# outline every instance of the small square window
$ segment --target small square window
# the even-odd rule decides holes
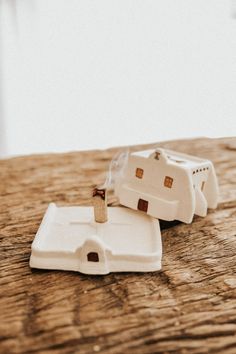
[[[147,212],[148,208],[148,201],[141,199],[139,199],[137,207],[137,209],[142,211]]]
[[[141,179],[142,177],[143,179],[143,173],[144,173],[143,169],[139,168],[137,168],[136,171],[136,177]]]
[[[168,188],[172,188],[173,180],[174,179],[168,176],[166,176],[164,182],[164,186]]]

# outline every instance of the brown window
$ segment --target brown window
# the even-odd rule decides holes
[[[139,168],[137,168],[136,171],[136,177],[141,179],[142,177],[143,179],[143,173],[144,173],[143,169]]]
[[[147,212],[148,208],[148,201],[141,199],[139,199],[137,208],[142,211]]]
[[[99,258],[98,253],[94,252],[91,252],[87,254],[87,260],[90,262],[99,262]]]
[[[164,186],[168,188],[172,188],[173,180],[174,179],[168,176],[166,176],[164,182]]]

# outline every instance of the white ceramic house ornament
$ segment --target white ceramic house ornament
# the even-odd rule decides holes
[[[132,210],[121,207],[107,207],[106,200],[106,190],[102,189],[96,189],[93,196],[94,203],[94,207],[57,207],[54,203],[50,204],[33,242],[30,260],[30,267],[37,268],[67,270],[78,271],[88,274],[106,274],[110,272],[130,271],[143,272],[161,270],[162,247],[159,221],[147,215],[138,213]]]
[[[121,204],[133,209],[142,211],[153,217],[169,221],[174,220],[179,220],[188,223],[192,221],[194,214],[201,216],[206,216],[208,208],[217,208],[218,190],[218,185],[214,167],[211,161],[188,155],[158,148],[155,150],[148,150],[139,152],[131,153],[122,173],[117,180],[115,186],[115,193],[119,198]]]

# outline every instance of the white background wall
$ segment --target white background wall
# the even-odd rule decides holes
[[[236,20],[234,14],[234,3],[225,0],[123,0],[1,0],[0,11],[1,39],[0,66],[1,83],[0,90],[0,149],[4,152],[4,135],[6,139],[5,154],[10,155],[38,152],[101,148],[109,146],[150,142],[181,137],[236,135]]]

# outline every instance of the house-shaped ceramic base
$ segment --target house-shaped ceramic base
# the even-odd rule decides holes
[[[143,272],[161,270],[162,247],[159,221],[147,215],[139,213],[129,209],[121,207],[112,207],[108,208],[108,221],[104,223],[98,223],[94,221],[93,207],[57,207],[54,203],[50,204],[32,245],[32,251],[30,261],[30,267],[37,268],[67,270],[77,271],[88,274],[106,274],[110,272],[121,272],[128,271]]]

